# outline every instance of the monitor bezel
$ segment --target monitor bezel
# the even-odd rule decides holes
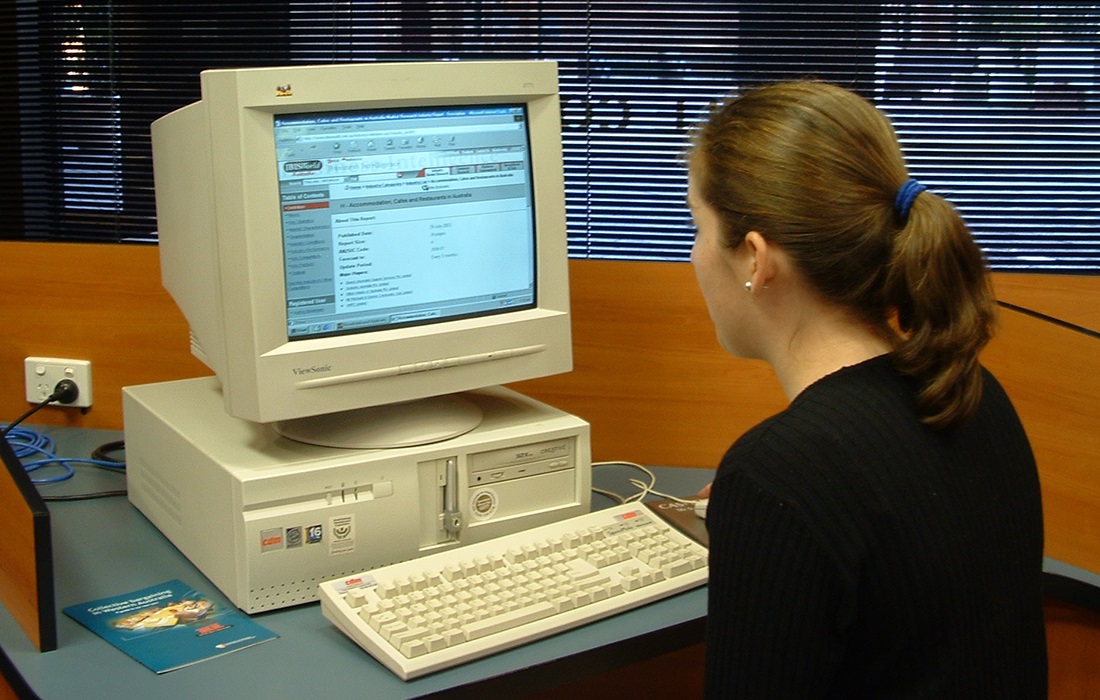
[[[202,100],[162,119],[160,141],[167,152],[175,120],[204,135],[193,158],[210,160],[189,166],[210,189],[195,195],[211,199],[210,211],[173,214],[198,222],[192,228],[209,228],[213,240],[192,240],[192,232],[161,230],[162,270],[165,284],[192,325],[193,350],[221,379],[228,414],[253,421],[271,422],[441,395],[570,371],[572,361],[560,113],[556,65],[551,61],[445,61],[432,63],[354,64],[206,71],[201,74]],[[274,115],[308,111],[487,105],[518,102],[527,106],[536,219],[536,307],[490,316],[449,320],[434,325],[378,330],[365,334],[289,340],[286,331],[285,286],[279,208],[266,205],[279,200],[274,143]],[[164,185],[202,188],[169,171],[183,158],[178,153],[161,156]],[[189,277],[212,267],[209,290]],[[154,124],[154,162],[157,166],[158,125]],[[411,367],[431,369],[409,374],[395,369]],[[215,307],[217,318],[205,318],[205,307]],[[280,311],[272,312],[270,298],[280,299]],[[161,180],[158,176],[158,218],[161,212]],[[166,202],[165,212],[184,205]]]

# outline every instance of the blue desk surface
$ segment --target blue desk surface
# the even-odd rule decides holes
[[[218,603],[229,605],[219,592],[149,521],[122,496],[88,501],[50,503],[59,647],[53,652],[39,653],[7,611],[0,605],[0,646],[30,687],[42,698],[109,697],[195,698],[212,697],[404,698],[437,695],[493,697],[516,694],[517,689],[535,690],[701,642],[706,608],[704,587],[569,632],[409,682],[399,680],[324,619],[317,603],[255,615],[255,619],[280,636],[277,640],[165,674],[155,674],[59,611],[68,605],[127,592],[177,578],[210,594]],[[123,436],[113,431],[48,428],[62,456],[87,456],[94,447]],[[82,468],[71,481],[40,487],[45,496],[124,488],[124,476]],[[711,479],[712,470],[657,468],[658,489],[688,497]],[[619,465],[595,469],[594,485],[623,494],[635,492],[627,481],[639,472]],[[604,498],[594,495],[594,507]]]
[[[700,642],[705,622],[706,591],[697,589],[624,614],[468,664],[409,682],[401,681],[322,618],[318,603],[256,615],[256,619],[281,637],[275,641],[158,676],[59,611],[68,605],[122,593],[178,578],[209,593],[218,602],[229,605],[216,588],[123,497],[50,504],[59,649],[40,654],[2,605],[0,609],[0,646],[30,687],[42,698],[104,697],[181,698],[210,697],[262,698],[305,697],[313,699],[361,697],[380,699],[430,696],[479,697],[512,696],[617,667]],[[123,436],[113,431],[50,428],[46,431],[56,439],[59,455],[87,456],[94,447]],[[44,495],[62,495],[124,488],[124,477],[91,469],[79,471],[72,480],[40,488]],[[711,469],[656,468],[659,490],[679,495],[692,495],[712,478]],[[1047,558],[1045,571],[1086,590],[1092,600],[1100,589],[1100,575]],[[595,486],[627,495],[635,490],[626,481],[639,473],[625,466],[598,467],[593,478]],[[611,502],[594,495],[594,506]]]

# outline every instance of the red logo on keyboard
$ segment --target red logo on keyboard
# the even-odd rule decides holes
[[[345,586],[356,586],[362,584],[363,580],[361,577],[354,577],[356,578],[347,579],[343,582]]]

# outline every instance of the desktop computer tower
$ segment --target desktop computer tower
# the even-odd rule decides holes
[[[366,450],[315,446],[280,436],[272,427],[227,416],[217,379],[209,377],[123,388],[129,500],[240,609],[252,613],[315,601],[319,583],[368,569],[484,540],[590,511],[591,466],[589,426],[585,421],[500,386],[465,394],[484,414],[481,423],[469,433],[430,445]]]

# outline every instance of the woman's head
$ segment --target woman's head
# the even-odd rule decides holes
[[[981,391],[976,355],[989,339],[994,309],[983,258],[957,211],[941,197],[912,186],[893,126],[879,110],[855,93],[830,84],[808,81],[770,85],[730,99],[718,106],[696,132],[689,157],[694,194],[716,213],[726,246],[738,247],[752,230],[783,250],[807,286],[825,302],[843,309],[870,328],[892,339],[898,368],[922,381],[921,409],[927,423],[939,427],[957,424],[972,414]]]

